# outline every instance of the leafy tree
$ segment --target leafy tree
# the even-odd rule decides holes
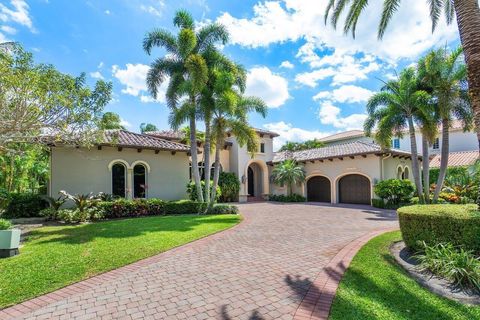
[[[8,50],[0,50],[0,151],[8,149],[10,145],[17,143],[35,143],[39,141],[39,135],[46,134],[65,141],[75,140],[76,143],[89,143],[97,136],[92,134],[97,128],[98,122],[104,106],[110,101],[112,85],[103,81],[98,81],[93,90],[86,86],[86,76],[82,74],[76,78],[59,72],[52,65],[36,64],[33,60],[33,56],[18,45],[14,45]]]
[[[421,122],[425,117],[426,112],[424,108],[429,105],[430,99],[430,95],[426,91],[418,89],[416,73],[413,68],[406,68],[400,74],[397,80],[393,80],[386,82],[381,91],[372,96],[368,102],[367,107],[368,117],[364,125],[367,136],[370,136],[375,126],[378,126],[375,137],[382,147],[390,147],[392,136],[402,136],[402,130],[407,127],[409,131],[412,159],[412,172],[416,188],[420,200],[423,204],[423,192],[422,181],[420,178],[420,172],[415,130],[415,121]]]
[[[119,115],[113,112],[107,112],[102,115],[102,117],[100,121],[99,128],[104,130],[113,129],[124,129],[126,128],[122,125],[121,124],[121,120]]]
[[[158,129],[154,124],[148,123],[142,123],[140,126],[141,133],[156,131],[158,131]]]
[[[302,142],[287,142],[281,147],[279,151],[298,151],[311,149],[320,148],[325,146],[325,144],[317,139],[311,139],[313,140],[309,140]]]
[[[287,186],[287,192],[289,196],[292,196],[293,184],[299,184],[305,181],[306,176],[305,171],[303,167],[297,164],[296,160],[289,159],[275,166],[275,167],[272,171],[272,175],[273,181],[277,184],[281,185],[286,184]]]
[[[443,11],[448,24],[452,23],[456,15],[456,19],[460,38],[464,51],[469,87],[469,91],[476,129],[479,148],[479,159],[480,157],[480,54],[480,9],[478,0],[427,0],[430,10],[430,17],[432,21],[432,33],[435,29],[438,21]],[[331,22],[334,27],[337,26],[340,16],[344,11],[348,11],[344,26],[344,33],[351,32],[354,38],[359,17],[368,5],[368,1],[364,0],[354,0],[350,1],[336,0],[329,0],[326,10],[325,17],[326,24],[330,13],[333,13],[331,17]],[[384,0],[383,10],[380,23],[378,29],[378,38],[382,39],[385,33],[387,27],[393,15],[397,10],[402,0]],[[477,202],[480,210],[480,193]]]
[[[166,94],[167,104],[171,110],[170,123],[173,129],[178,129],[184,122],[189,121],[190,131],[190,145],[192,161],[192,173],[196,187],[198,199],[203,202],[204,198],[202,192],[198,163],[196,136],[196,122],[199,111],[199,96],[208,81],[208,67],[203,55],[216,50],[216,43],[225,44],[228,40],[228,34],[225,28],[218,24],[207,24],[197,28],[191,15],[187,11],[181,10],[174,15],[173,24],[180,29],[178,34],[174,35],[169,30],[157,29],[148,33],[144,40],[143,47],[147,54],[151,54],[153,47],[160,47],[166,50],[166,55],[155,60],[152,64],[147,76],[147,85],[152,96],[156,99],[159,86],[168,78],[170,79]]]
[[[419,61],[418,66],[419,79],[432,89],[432,94],[435,101],[436,111],[439,119],[442,125],[442,142],[440,170],[434,194],[433,201],[436,202],[442,189],[448,165],[449,151],[449,130],[451,126],[451,121],[455,118],[463,122],[464,130],[467,131],[471,129],[473,117],[468,97],[466,81],[466,69],[465,65],[461,59],[462,49],[458,48],[450,53],[445,49],[439,49],[431,52]]]

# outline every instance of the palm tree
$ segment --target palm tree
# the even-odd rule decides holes
[[[415,132],[415,122],[420,121],[426,116],[423,107],[428,105],[430,100],[430,96],[426,91],[418,89],[416,74],[414,68],[406,68],[400,74],[397,80],[392,80],[385,83],[380,92],[372,96],[367,104],[368,117],[364,125],[367,136],[371,136],[373,128],[377,125],[378,127],[375,136],[380,145],[384,148],[390,146],[392,137],[395,136],[402,136],[402,132],[404,128],[408,128],[409,132],[411,147],[412,167],[413,175],[419,199],[423,204],[422,182],[420,178],[420,171],[417,146]]]
[[[430,8],[430,17],[432,21],[432,33],[435,29],[439,18],[443,10],[448,24],[452,23],[456,15],[456,18],[462,46],[464,50],[464,56],[467,67],[467,75],[469,86],[469,91],[479,147],[479,159],[480,157],[480,53],[480,9],[478,0],[427,0]],[[325,16],[325,23],[327,23],[329,13],[333,11],[331,18],[331,22],[335,28],[341,14],[349,7],[344,27],[344,33],[351,32],[353,37],[355,37],[356,26],[360,15],[368,5],[368,0],[355,0],[351,1],[339,0],[330,0],[327,6]],[[384,0],[383,10],[380,23],[378,29],[378,38],[382,39],[391,18],[398,8],[400,4],[401,0]],[[480,195],[479,193],[478,204],[480,210]]]
[[[439,174],[434,194],[433,201],[437,201],[444,182],[448,165],[449,153],[449,130],[451,126],[451,121],[456,118],[462,122],[466,131],[471,129],[473,117],[468,97],[466,82],[466,68],[464,64],[461,60],[462,48],[460,47],[450,53],[445,49],[439,49],[431,52],[419,61],[418,66],[419,79],[429,87],[431,88],[434,98],[438,117],[442,125],[442,136],[441,159]]]
[[[144,50],[150,55],[153,47],[160,47],[166,50],[166,55],[155,60],[152,64],[147,76],[147,85],[152,96],[157,97],[159,87],[166,79],[170,78],[166,94],[167,104],[171,110],[170,123],[173,129],[178,129],[185,121],[189,121],[190,131],[190,149],[192,160],[192,175],[195,182],[198,199],[203,202],[203,195],[198,167],[198,159],[196,137],[196,122],[199,110],[199,96],[208,81],[208,67],[203,56],[205,52],[215,50],[216,43],[227,44],[228,34],[225,28],[218,24],[208,24],[197,29],[191,15],[187,11],[181,10],[176,13],[173,21],[175,26],[180,29],[176,36],[167,30],[157,29],[147,34],[143,43]]]
[[[292,195],[293,189],[293,184],[300,184],[305,181],[306,176],[304,168],[302,166],[298,165],[296,161],[292,159],[289,159],[284,161],[275,167],[272,171],[272,175],[273,181],[277,184],[281,185],[286,184],[287,186],[287,193],[289,196]]]
[[[266,105],[261,99],[254,97],[246,97],[242,96],[246,86],[246,73],[243,68],[235,64],[231,64],[220,69],[215,70],[213,79],[215,79],[212,94],[212,100],[214,104],[212,111],[212,136],[215,140],[215,155],[213,185],[212,190],[216,190],[218,184],[220,169],[220,152],[225,143],[227,137],[230,133],[235,137],[240,146],[246,145],[247,151],[252,154],[258,150],[258,135],[248,123],[248,113],[255,112],[265,117],[268,109]],[[210,205],[214,204],[214,195],[211,195]]]

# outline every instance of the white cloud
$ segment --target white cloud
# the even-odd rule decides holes
[[[367,117],[367,114],[352,114],[348,116],[344,117],[341,116],[341,109],[335,106],[329,101],[326,101],[321,104],[319,111],[319,117],[321,123],[327,125],[331,125],[337,128],[346,130],[361,129],[363,128],[363,124]]]
[[[294,68],[294,66],[290,61],[286,60],[287,61],[283,61],[280,65],[281,68],[292,69]]]
[[[111,13],[111,11],[107,9],[107,10],[104,11],[104,12],[106,15],[110,15]]]
[[[33,32],[35,32],[31,18],[29,14],[29,7],[25,0],[10,0],[10,8],[0,2],[0,21],[6,23],[11,22],[19,24],[27,27]]]
[[[98,66],[97,67],[98,69],[102,69],[104,65],[104,62],[100,62]]]
[[[272,123],[265,124],[263,127],[268,130],[278,133],[280,136],[274,139],[274,150],[277,150],[284,144],[288,141],[293,142],[301,142],[317,138],[321,138],[332,134],[332,132],[322,132],[318,130],[307,130],[299,128],[293,127],[292,124],[281,121],[280,122]]]
[[[150,5],[140,5],[140,10],[141,10],[148,13],[153,15],[159,17],[162,15],[163,7],[164,9],[165,3],[162,1],[154,1],[154,4]]]
[[[352,85],[344,85],[340,87],[331,91],[322,91],[313,97],[313,100],[317,101],[318,100],[327,99],[335,102],[346,103],[352,103],[363,102],[367,101],[372,96],[374,92],[364,88]]]
[[[91,71],[90,76],[95,79],[99,79],[103,80],[104,78],[102,74],[98,71],[94,71],[96,72],[92,72]]]
[[[117,65],[112,65],[112,74],[121,84],[125,86],[121,91],[122,93],[130,95],[137,97],[140,96],[140,101],[145,103],[154,102],[156,101],[148,95],[148,89],[146,83],[146,77],[148,72],[150,68],[148,65],[140,64],[126,64],[126,68],[122,69]],[[167,89],[169,79],[166,79],[158,89],[158,97],[157,102],[165,102],[165,93]]]
[[[132,126],[131,123],[130,123],[126,120],[122,118],[120,118],[120,125],[121,125],[128,128]]]
[[[297,82],[307,86],[314,87],[317,85],[318,81],[326,79],[334,76],[336,73],[335,69],[331,68],[324,68],[322,69],[318,69],[311,72],[307,72],[301,73],[296,75],[295,80]]]
[[[3,26],[1,26],[0,29],[2,31],[9,34],[16,34],[17,30],[15,28],[5,25]]]
[[[270,69],[266,67],[257,67],[250,69],[247,75],[247,80],[246,95],[261,97],[270,108],[277,108],[284,104],[289,99],[288,82],[286,79],[279,75],[272,73]]]

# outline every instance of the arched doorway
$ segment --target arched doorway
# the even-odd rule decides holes
[[[358,204],[371,204],[371,191],[370,180],[366,177],[362,175],[358,174],[350,174],[340,178],[338,182],[339,200],[340,203]]]
[[[330,180],[323,176],[314,176],[307,181],[307,200],[315,202],[326,202],[331,203],[331,187]]]
[[[252,163],[248,166],[247,171],[247,192],[249,197],[261,197],[263,192],[263,171],[261,167],[256,163]]]

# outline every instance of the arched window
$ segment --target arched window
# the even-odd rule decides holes
[[[115,163],[112,167],[112,195],[117,196],[125,198],[126,196],[126,168],[124,164],[122,163]]]
[[[134,166],[133,171],[133,184],[134,198],[146,198],[147,185],[146,174],[147,171],[145,166],[142,164],[138,164]]]
[[[407,167],[404,168],[403,179],[409,179],[409,168]]]
[[[403,171],[401,167],[399,166],[397,169],[397,179],[403,179]]]

